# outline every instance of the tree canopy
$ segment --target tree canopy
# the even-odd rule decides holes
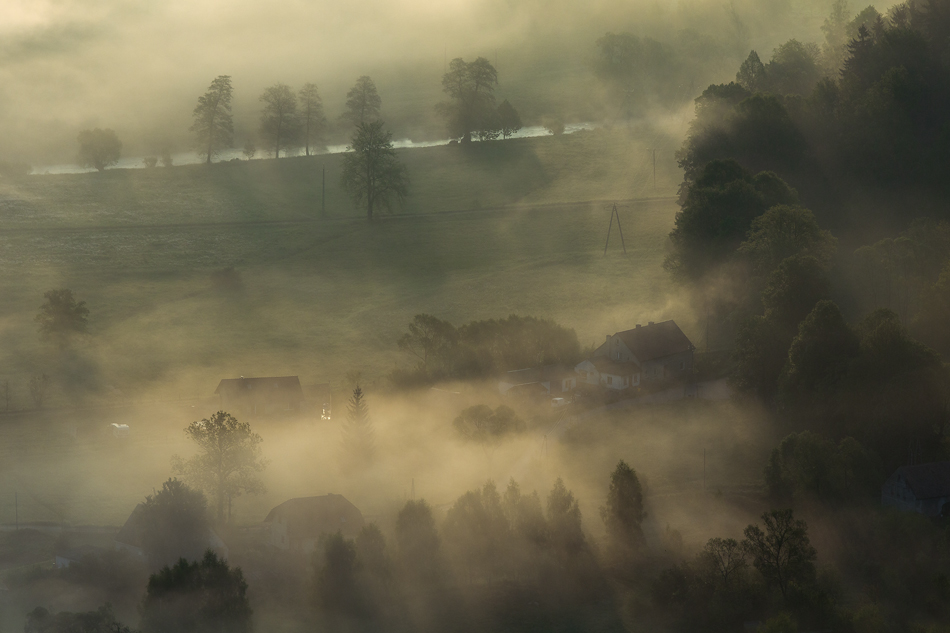
[[[343,433],[342,444],[344,468],[365,468],[372,464],[375,454],[375,433],[364,393],[361,387],[357,384],[347,405],[346,416],[346,421],[343,426]]]
[[[278,83],[265,89],[259,99],[263,104],[260,119],[260,131],[262,135],[268,142],[268,150],[274,153],[275,158],[280,158],[280,152],[282,148],[286,151],[295,146],[299,139],[301,129],[297,109],[297,97],[288,85]]]
[[[199,559],[207,548],[210,526],[207,514],[207,502],[202,492],[190,488],[179,480],[171,478],[162,484],[162,489],[148,496],[142,505],[143,547],[152,567],[157,568],[174,563],[181,558],[192,560]]]
[[[206,157],[206,163],[210,164],[212,160],[220,151],[233,145],[233,121],[231,109],[232,93],[231,76],[223,75],[215,78],[211,83],[207,92],[198,99],[198,103],[193,111],[193,122],[190,129],[195,135],[197,149],[199,154]]]
[[[40,306],[40,310],[35,319],[42,339],[56,343],[61,348],[65,348],[74,337],[87,332],[89,311],[84,301],[77,301],[70,289],[57,289],[44,292],[45,302]]]
[[[380,118],[381,100],[374,82],[369,76],[364,75],[359,77],[354,85],[347,94],[346,109],[341,118],[357,128],[363,125],[377,122]]]
[[[313,142],[321,137],[327,125],[326,118],[324,114],[323,104],[316,83],[305,83],[298,94],[300,135],[304,145],[306,156],[310,156]]]
[[[247,586],[240,568],[233,568],[209,550],[201,560],[190,562],[182,558],[172,566],[166,566],[149,578],[146,594],[141,607],[143,633],[202,633],[206,631],[216,631],[222,633],[250,633],[252,611],[246,594]]]
[[[392,143],[392,133],[385,130],[381,120],[367,123],[360,123],[343,159],[341,182],[355,204],[365,203],[368,220],[372,221],[377,210],[384,208],[391,211],[394,200],[401,202],[408,194],[409,180],[406,168],[397,156]]]
[[[643,506],[643,492],[635,471],[621,459],[612,473],[605,506],[601,507],[601,516],[605,524],[609,544],[616,552],[628,554],[640,547],[643,541],[642,523],[646,515]]]
[[[198,445],[200,453],[187,460],[174,456],[172,469],[187,480],[210,493],[214,501],[216,519],[221,523],[230,518],[230,500],[244,493],[263,492],[263,484],[256,475],[264,469],[266,464],[261,455],[261,437],[252,431],[249,423],[239,421],[227,412],[219,411],[208,418],[193,422],[185,429],[186,436]]]
[[[497,137],[501,129],[494,107],[495,103],[494,88],[498,81],[496,69],[485,57],[479,57],[471,62],[466,62],[461,58],[455,58],[449,64],[449,70],[443,75],[442,82],[443,92],[449,97],[449,101],[438,104],[437,109],[446,121],[450,137],[460,139],[464,142],[470,142],[474,133],[484,141]]]
[[[122,144],[115,132],[111,129],[93,128],[95,129],[81,131],[78,136],[79,150],[77,162],[82,167],[93,167],[101,172],[118,162],[122,148]]]

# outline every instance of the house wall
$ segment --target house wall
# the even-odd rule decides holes
[[[886,507],[893,507],[900,510],[914,512],[933,517],[941,515],[944,505],[950,502],[950,496],[931,499],[918,500],[902,478],[895,476],[887,480],[882,487],[882,505]]]
[[[693,365],[693,351],[688,351],[680,353],[647,361],[642,364],[642,371],[643,379],[648,381],[659,380],[666,378],[690,375]]]
[[[290,541],[287,535],[287,522],[280,517],[275,517],[275,520],[271,522],[269,535],[268,544],[279,549],[286,550],[290,549]]]
[[[605,373],[600,373],[600,385],[609,389],[620,390],[635,386],[639,384],[639,374],[635,374],[632,376],[621,376]]]

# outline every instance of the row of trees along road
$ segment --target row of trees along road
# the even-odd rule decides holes
[[[267,149],[278,159],[281,151],[303,146],[306,156],[311,156],[314,142],[324,134],[329,125],[324,112],[322,100],[315,83],[306,83],[297,93],[287,84],[278,83],[265,89],[259,99],[262,104],[260,119],[260,133],[265,140]],[[190,129],[195,136],[197,150],[209,164],[220,151],[233,146],[234,129],[232,111],[233,88],[230,76],[222,75],[212,81],[206,93],[199,98],[193,113],[193,123]],[[381,99],[371,77],[361,76],[347,95],[346,110],[340,118],[343,124],[358,127],[363,124],[378,121],[380,117]],[[244,149],[250,156],[255,152],[252,144]]]
[[[449,71],[444,74],[442,80],[443,91],[448,95],[449,101],[436,105],[437,112],[445,118],[449,134],[453,138],[459,138],[464,142],[470,142],[474,134],[479,140],[492,140],[501,136],[505,139],[522,127],[520,117],[512,105],[506,100],[496,108],[495,103],[494,87],[498,82],[497,71],[487,59],[480,57],[473,62],[466,62],[461,58],[453,59],[449,65]]]

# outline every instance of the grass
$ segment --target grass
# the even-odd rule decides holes
[[[316,156],[234,162],[166,168],[109,170],[99,173],[34,176],[0,184],[0,230],[225,222],[318,220],[361,217],[364,211],[353,207],[339,183],[341,155]],[[657,189],[653,188],[651,155],[646,149],[660,144],[672,148],[676,144],[665,132],[644,128],[620,128],[558,136],[479,143],[467,147],[453,146],[398,150],[412,181],[411,194],[398,214],[451,212],[522,203],[544,203],[673,195],[681,177],[670,150],[657,156]],[[326,170],[326,214],[321,214],[321,187]]]
[[[81,394],[155,394],[168,397],[209,395],[220,377],[234,375],[300,374],[305,383],[337,381],[351,368],[377,378],[402,359],[393,343],[415,313],[429,312],[456,323],[517,313],[546,316],[576,329],[585,345],[633,322],[685,316],[668,297],[670,288],[660,265],[676,206],[667,198],[621,205],[628,255],[622,257],[615,227],[608,257],[602,255],[609,210],[605,203],[579,201],[632,198],[653,192],[652,181],[632,156],[647,156],[640,143],[649,131],[624,130],[622,134],[601,132],[402,152],[413,176],[413,192],[404,209],[371,225],[359,219],[362,211],[343,201],[333,176],[338,155],[147,170],[118,170],[97,174],[38,176],[6,184],[0,217],[0,260],[8,276],[0,307],[0,378],[10,380],[15,409],[31,405],[25,388],[30,375],[46,372],[55,378],[51,404],[68,404]],[[89,305],[91,337],[64,355],[39,343],[32,320],[46,289],[67,286]],[[233,265],[243,281],[237,290],[216,287],[212,272]],[[327,215],[314,209],[319,191],[318,167],[328,164]],[[659,193],[671,193],[675,174],[669,167],[658,174]]]
[[[370,493],[335,470],[336,429],[301,424],[283,429],[258,422],[272,463],[267,472],[268,495],[241,499],[236,509],[240,522],[258,522],[270,507],[291,496],[335,491],[355,496],[370,513],[386,507],[416,477],[419,493],[444,504],[487,477],[482,450],[458,446],[444,424],[458,413],[454,403],[433,414],[429,404],[385,408],[374,382],[406,360],[394,343],[415,313],[428,312],[457,324],[516,313],[548,317],[575,329],[585,347],[633,323],[674,318],[691,334],[696,333],[690,311],[678,298],[661,266],[676,207],[671,197],[620,204],[627,254],[623,255],[615,227],[607,255],[602,254],[610,209],[602,200],[635,198],[654,191],[644,166],[646,132],[605,132],[461,147],[404,151],[415,185],[405,210],[371,224],[328,186],[327,216],[316,213],[317,167],[337,156],[96,174],[38,177],[6,184],[0,217],[0,258],[6,278],[0,302],[0,380],[9,381],[14,410],[32,407],[26,386],[31,375],[47,372],[54,380],[45,412],[0,416],[0,516],[11,521],[12,492],[20,489],[25,519],[120,525],[135,504],[170,475],[169,456],[191,450],[180,435],[184,425],[213,411],[211,396],[221,377],[299,374],[305,388],[325,381],[340,389],[347,370],[363,370],[375,399],[381,445],[394,446]],[[66,352],[52,349],[38,341],[33,320],[46,289],[69,286],[90,308],[90,336]],[[517,444],[496,453],[492,476],[506,482],[505,463],[517,461],[527,447]],[[106,431],[111,421],[130,423],[133,442],[117,444]],[[241,277],[237,288],[215,285],[214,272],[233,265]],[[677,175],[670,167],[658,170],[659,194],[672,194]],[[74,409],[77,405],[130,405],[122,408]],[[587,464],[597,478],[607,465]],[[529,482],[545,493],[551,481]]]

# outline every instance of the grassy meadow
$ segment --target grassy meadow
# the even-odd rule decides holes
[[[479,145],[402,151],[413,179],[413,194],[403,209],[369,224],[338,192],[335,156],[56,176],[36,176],[3,185],[0,219],[0,256],[6,276],[0,304],[0,380],[9,381],[12,412],[0,417],[0,522],[13,521],[12,492],[21,492],[21,520],[120,525],[132,507],[170,475],[170,455],[190,453],[180,429],[215,410],[214,388],[222,377],[298,374],[305,388],[327,382],[341,391],[347,371],[363,371],[385,456],[366,478],[341,477],[335,463],[339,422],[254,423],[265,439],[267,494],[237,501],[234,511],[239,522],[259,522],[268,509],[287,497],[333,491],[354,496],[368,515],[383,514],[416,483],[417,493],[440,505],[490,477],[501,483],[514,475],[544,495],[559,474],[577,488],[591,522],[615,452],[662,454],[636,434],[604,432],[600,441],[578,436],[524,472],[525,456],[536,455],[543,426],[489,455],[480,448],[460,444],[448,423],[465,403],[402,400],[382,395],[379,382],[395,365],[408,362],[395,343],[414,314],[427,312],[456,323],[516,314],[549,317],[576,330],[583,346],[597,344],[608,333],[642,322],[673,318],[697,339],[696,321],[662,269],[666,241],[677,207],[672,196],[679,174],[658,156],[657,190],[644,160],[659,134],[627,129]],[[89,307],[90,336],[64,352],[39,342],[33,320],[46,289],[68,287]],[[53,383],[43,411],[34,411],[27,387],[30,375],[49,374]],[[624,256],[615,226],[606,257],[603,252],[611,201],[617,199],[628,253]],[[656,480],[694,488],[695,471],[685,477],[674,467],[656,462]],[[666,416],[683,416],[661,406],[643,420],[643,433],[656,438]],[[133,426],[131,442],[116,441],[107,431],[113,420]],[[319,214],[319,172],[327,164],[327,213]],[[215,272],[232,266],[237,272],[236,283],[218,283]],[[731,485],[743,485],[757,476],[751,471],[723,477]],[[608,428],[616,417],[635,422],[645,413],[605,413]],[[491,402],[491,385],[464,398]],[[675,431],[681,438],[696,437],[694,422]],[[707,412],[709,419],[734,420],[736,413]]]
[[[676,206],[669,197],[678,176],[671,159],[658,161],[657,190],[643,160],[657,132],[625,129],[492,143],[402,151],[414,183],[405,207],[371,225],[341,194],[337,175],[340,156],[302,158],[71,175],[35,176],[3,185],[0,201],[0,261],[8,275],[0,305],[0,379],[10,381],[14,409],[31,406],[25,390],[29,376],[45,372],[55,378],[49,404],[74,404],[76,398],[153,397],[171,398],[208,396],[221,376],[299,374],[305,384],[337,381],[349,370],[358,369],[373,380],[402,360],[394,343],[414,313],[429,312],[456,323],[517,313],[549,317],[576,329],[585,346],[632,322],[676,317],[688,327],[690,319],[669,297],[670,287],[660,263]],[[46,289],[68,287],[90,308],[90,336],[63,354],[37,341],[33,319]],[[623,257],[615,227],[606,259],[602,252],[610,212],[607,200],[631,200],[620,204],[628,253]],[[241,279],[235,286],[215,285],[213,273],[233,266]],[[327,164],[327,214],[319,214],[320,176]]]

